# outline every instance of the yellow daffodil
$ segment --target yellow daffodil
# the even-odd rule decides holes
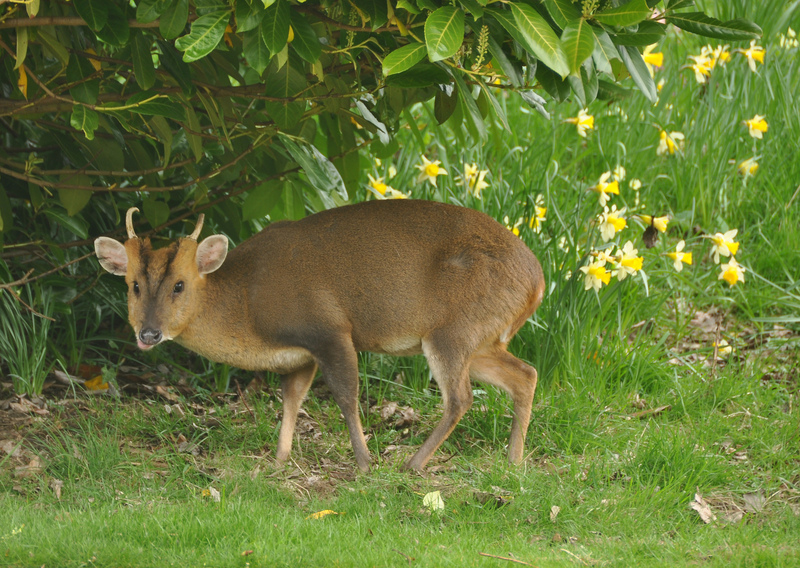
[[[652,216],[648,215],[637,215],[636,217],[642,221],[645,225],[650,226],[651,224],[660,232],[666,232],[669,221],[669,217],[665,216],[653,218]]]
[[[692,264],[692,252],[683,252],[685,245],[685,241],[681,240],[676,246],[675,252],[664,253],[674,261],[674,267],[678,272],[682,271],[684,263],[688,265]]]
[[[660,133],[660,141],[657,150],[657,155],[661,156],[666,154],[673,155],[677,149],[680,153],[683,150],[685,138],[683,133],[675,131],[668,133],[663,130]]]
[[[634,246],[632,241],[627,241],[623,248],[618,248],[616,255],[616,269],[613,274],[621,281],[629,275],[633,275],[642,270],[643,262],[643,257],[638,256],[638,251]]]
[[[755,158],[751,158],[746,160],[739,164],[738,168],[738,172],[746,178],[753,175],[758,171],[759,165]]]
[[[424,163],[414,166],[420,170],[417,182],[421,183],[427,180],[435,187],[437,186],[437,177],[441,175],[447,175],[447,172],[444,168],[440,167],[441,162],[438,160],[432,162],[424,155],[420,157]]]
[[[780,47],[788,50],[789,49],[797,48],[800,44],[798,41],[796,31],[789,27],[786,35],[780,33]]]
[[[642,186],[642,182],[637,178],[633,178],[629,183],[630,188],[636,191],[638,191]]]
[[[694,72],[696,81],[701,84],[705,84],[710,76],[714,64],[712,59],[705,55],[690,55],[689,58],[693,60],[693,64],[689,66]]]
[[[534,206],[535,212],[534,216],[529,220],[529,227],[537,234],[541,232],[541,223],[546,220],[547,208],[536,205]]]
[[[472,165],[465,163],[463,175],[457,178],[457,183],[465,187],[475,198],[480,199],[482,190],[490,186],[488,183],[483,180],[488,173],[488,170],[479,170],[477,164],[472,164]]]
[[[581,137],[586,137],[586,130],[594,130],[594,117],[588,114],[585,109],[581,109],[579,112],[577,117],[565,119],[565,122],[576,125],[578,133]]]
[[[388,169],[388,176],[390,179],[395,177],[397,174],[397,170],[395,166],[391,164]]]
[[[718,356],[724,359],[728,358],[732,353],[732,348],[726,340],[722,339],[718,345],[716,342],[712,342],[712,347],[716,348]]]
[[[739,243],[733,240],[736,236],[738,232],[738,229],[733,229],[723,233],[716,233],[715,235],[704,237],[711,240],[713,244],[713,248],[712,251],[715,263],[720,263],[720,256],[728,257],[736,255],[739,248]]]
[[[652,44],[645,48],[642,55],[645,63],[652,78],[654,75],[654,67],[662,67],[663,65],[664,56],[662,52],[653,52],[657,45],[658,44]]]
[[[407,199],[410,195],[401,192],[390,187],[387,187],[387,190],[385,196],[386,199]]]
[[[743,122],[748,126],[750,136],[757,139],[762,139],[763,133],[767,132],[768,128],[768,124],[765,119],[765,116],[757,114],[752,118]]]
[[[386,193],[388,186],[384,182],[384,178],[382,177],[375,178],[370,174],[368,174],[369,181],[368,188],[369,190],[378,195],[378,197],[383,197]]]
[[[744,50],[740,49],[736,51],[743,54],[748,59],[748,64],[752,72],[756,72],[756,62],[763,64],[765,55],[765,50],[763,47],[756,45],[756,40],[751,40],[750,47]]]
[[[701,49],[701,56],[708,58],[709,62],[709,66],[712,71],[717,64],[724,66],[730,59],[729,45],[719,45],[715,48],[713,48],[708,44]]]
[[[619,232],[627,226],[627,220],[621,215],[624,214],[625,208],[618,211],[614,205],[610,211],[606,206],[603,212],[598,219],[601,236],[604,242],[607,242],[613,238]]]
[[[665,84],[665,79],[663,78],[661,79],[660,79],[656,86],[657,90],[657,91],[659,94],[662,90]]]
[[[622,166],[618,166],[612,171],[612,175],[615,181],[619,182],[623,181],[626,177],[626,169]]]
[[[513,225],[510,224],[510,220],[508,216],[505,216],[503,221],[507,229],[508,229],[518,237],[520,233],[519,228],[524,222],[524,218],[520,217]]]
[[[592,289],[599,291],[603,284],[608,285],[610,281],[611,274],[605,267],[606,262],[603,260],[597,260],[579,268],[585,274],[584,283],[584,289],[587,290]]]
[[[744,276],[745,268],[738,264],[735,258],[731,257],[729,262],[720,266],[721,270],[718,279],[725,280],[731,287],[740,282],[744,282]]]
[[[605,206],[609,199],[610,199],[609,194],[619,195],[619,183],[616,181],[608,182],[612,175],[611,172],[604,172],[601,176],[597,184],[589,188],[589,189],[598,193],[599,197],[599,202],[601,206]]]

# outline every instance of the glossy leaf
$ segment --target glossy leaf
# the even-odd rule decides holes
[[[265,7],[261,0],[241,0],[236,3],[235,12],[236,28],[238,33],[249,31],[259,27],[264,16],[265,11]]]
[[[638,26],[638,30],[633,33],[621,33],[614,36],[614,42],[618,45],[629,45],[642,47],[654,44],[661,40],[666,33],[666,25],[651,21],[643,21]]]
[[[562,33],[561,40],[567,59],[570,71],[573,74],[578,73],[583,62],[591,56],[595,46],[594,34],[589,24],[582,18],[568,24]]]
[[[515,3],[510,3],[512,15],[520,35],[524,38],[524,45],[528,51],[532,52],[541,62],[563,77],[569,74],[569,66],[559,38],[540,14],[533,8],[527,4]]]
[[[445,6],[438,9],[428,17],[425,23],[425,40],[430,61],[435,62],[452,56],[460,49],[464,39],[464,14],[461,9],[450,6]]]
[[[142,92],[134,95],[127,100],[125,105],[130,107],[129,112],[150,116],[163,116],[178,121],[183,121],[186,119],[184,107],[177,103],[170,100],[162,95],[154,99],[155,93],[151,92]]]
[[[214,12],[200,17],[192,23],[190,33],[177,39],[174,44],[177,49],[184,52],[183,61],[190,62],[203,58],[213,51],[222,39],[230,17],[228,10]]]
[[[242,38],[243,42],[242,51],[247,63],[261,76],[269,63],[271,55],[264,42],[261,30],[257,28],[243,33]]]
[[[269,72],[265,93],[268,96],[283,99],[288,99],[295,96],[306,87],[306,79],[288,63],[275,72]],[[265,101],[265,107],[268,114],[280,128],[288,129],[296,125],[302,116],[305,109],[305,102],[284,100],[282,101]]]
[[[77,101],[87,104],[96,104],[100,87],[99,80],[88,78],[95,74],[95,69],[88,60],[73,53],[69,58],[69,63],[67,67],[67,80],[75,85],[70,90],[71,97]]]
[[[92,191],[66,188],[60,188],[58,191],[60,203],[66,208],[68,216],[72,217],[81,211],[88,203],[92,196]],[[90,176],[83,174],[74,174],[72,175],[62,175],[59,180],[60,184],[78,186],[92,186]]]
[[[648,6],[646,0],[633,0],[623,5],[597,12],[592,16],[595,20],[603,24],[607,25],[623,27],[630,26],[638,23],[645,19],[650,15],[652,10]]]
[[[422,43],[413,42],[391,52],[384,58],[383,65],[383,74],[387,76],[403,72],[411,68],[423,59],[427,52],[427,46]]]
[[[546,0],[546,5],[548,12],[551,16],[556,24],[563,29],[570,23],[574,22],[581,17],[581,13],[579,7],[570,0]]]
[[[348,193],[341,176],[333,164],[314,146],[310,144],[301,144],[285,135],[281,135],[281,141],[286,149],[301,167],[311,183],[317,190],[326,207],[332,209],[336,204],[332,197],[332,193],[336,193],[343,199],[348,199]]]
[[[246,221],[265,218],[271,212],[282,196],[282,183],[274,181],[267,181],[257,186],[249,192],[242,206],[242,219]]]
[[[658,98],[657,90],[654,82],[648,70],[641,54],[636,48],[628,46],[618,46],[618,51],[633,81],[646,97],[653,103],[657,102]]]
[[[97,112],[89,108],[82,105],[74,105],[70,120],[71,126],[77,130],[83,131],[87,139],[92,140],[94,137],[94,131],[99,127],[99,118]]]
[[[73,0],[75,8],[78,13],[93,31],[99,31],[105,26],[108,19],[108,9],[107,0]]]
[[[289,33],[290,22],[289,5],[288,0],[279,0],[266,10],[261,25],[261,30],[265,44],[273,56],[277,55],[286,46]]]
[[[108,18],[106,24],[100,31],[96,32],[98,37],[107,43],[117,46],[123,46],[129,43],[130,35],[130,28],[127,15],[121,7],[114,3],[108,3]]]
[[[691,12],[689,13],[672,13],[667,17],[666,21],[682,29],[702,36],[731,41],[757,39],[762,36],[762,29],[754,23],[740,19],[729,20],[724,22],[708,16],[701,12]]]
[[[167,9],[174,0],[141,0],[137,2],[136,11],[136,20],[141,23],[150,23],[158,19]]]
[[[188,20],[189,9],[188,0],[175,0],[173,4],[161,15],[159,22],[159,30],[162,36],[166,39],[174,39],[181,35],[184,31]]]
[[[612,42],[607,32],[591,26],[591,29],[595,37],[595,47],[592,56],[596,68],[599,72],[613,75],[613,70],[611,64],[611,60],[619,60],[620,57],[615,45]]]
[[[294,32],[294,38],[291,44],[299,56],[306,61],[310,63],[316,62],[320,57],[322,50],[318,36],[304,15],[295,11],[290,11],[290,20],[292,28]]]
[[[133,60],[134,74],[137,83],[142,90],[148,90],[154,85],[156,77],[151,52],[150,50],[151,46],[143,33],[136,33],[131,48],[131,55]]]
[[[62,210],[55,208],[44,209],[45,215],[51,220],[70,232],[74,234],[79,238],[84,239],[88,238],[88,228],[85,221],[84,221],[79,217],[70,217]],[[91,192],[83,192],[89,194],[91,197]]]

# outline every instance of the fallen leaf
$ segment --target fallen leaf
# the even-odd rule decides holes
[[[423,498],[423,505],[427,508],[432,512],[444,510],[445,506],[443,499],[442,499],[440,491],[436,491],[427,493]]]
[[[753,514],[762,512],[767,502],[766,498],[762,492],[756,492],[752,493],[746,493],[742,496],[745,502],[745,510],[749,513],[753,513]]]
[[[306,517],[306,520],[315,520],[320,519],[329,515],[337,515],[341,514],[332,510],[323,510],[312,514]]]
[[[629,416],[632,418],[636,418],[641,419],[653,416],[656,416],[666,411],[671,410],[671,405],[665,405],[652,409],[645,410],[638,412],[634,413]]]
[[[558,515],[560,511],[561,510],[559,506],[555,505],[551,507],[550,512],[550,518],[551,522],[555,523]]]
[[[5,440],[0,440],[0,450],[13,457],[18,457],[21,453],[22,440],[18,441],[7,439]]]
[[[179,397],[175,394],[169,391],[164,387],[159,385],[155,387],[156,393],[169,400],[173,402],[179,402]]]
[[[248,556],[254,553],[254,551],[252,550],[246,550],[241,553],[241,556]]]
[[[61,493],[64,483],[63,481],[54,478],[50,480],[49,486],[53,490],[55,494],[57,499],[60,500],[61,498]]]
[[[408,426],[420,420],[420,416],[415,409],[407,406],[400,408],[399,412],[400,416],[398,418],[395,422],[395,428],[403,428]]]
[[[699,493],[695,493],[695,500],[691,502],[689,506],[696,511],[697,511],[704,523],[708,524],[716,520],[716,517],[708,504]]]
[[[15,468],[14,476],[18,478],[30,477],[41,474],[43,471],[43,467],[39,458],[37,457],[33,457],[27,466],[20,466]]]

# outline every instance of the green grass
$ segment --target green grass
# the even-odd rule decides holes
[[[266,390],[243,403],[234,395],[212,395],[229,381],[247,384],[250,374],[205,362],[172,345],[144,355],[134,349],[127,326],[106,327],[97,312],[79,322],[74,308],[67,331],[69,354],[58,337],[51,340],[69,363],[91,356],[111,370],[127,364],[175,385],[181,376],[189,394],[176,403],[152,393],[115,399],[66,395],[72,402],[48,405],[50,414],[15,428],[0,422],[22,454],[0,453],[0,564],[11,566],[503,566],[512,557],[536,566],[682,566],[775,567],[800,565],[800,410],[798,402],[800,275],[800,197],[794,197],[800,175],[800,126],[794,93],[800,92],[800,57],[777,48],[777,34],[800,27],[798,4],[697,2],[720,19],[748,15],[764,27],[767,58],[754,75],[738,53],[702,87],[685,66],[702,45],[688,34],[670,35],[663,43],[665,84],[657,106],[636,95],[616,103],[592,102],[597,129],[584,139],[563,119],[578,115],[576,104],[550,105],[551,121],[525,108],[517,96],[501,97],[514,131],[493,124],[486,144],[472,144],[462,127],[435,127],[431,109],[419,105],[413,113],[424,147],[410,130],[401,132],[401,150],[372,169],[392,186],[420,198],[450,201],[483,210],[499,220],[529,217],[539,194],[548,213],[539,234],[522,225],[520,236],[541,258],[549,288],[544,304],[511,344],[511,351],[536,366],[540,377],[523,465],[509,468],[504,459],[512,412],[507,397],[493,388],[475,384],[475,404],[433,459],[425,476],[401,472],[400,466],[422,442],[438,419],[440,398],[423,359],[361,355],[362,410],[375,468],[367,475],[357,474],[344,422],[324,385],[316,384],[304,407],[290,465],[284,469],[273,463],[281,405],[277,379],[268,376]],[[668,231],[650,251],[641,244],[641,227],[631,220],[616,242],[634,241],[644,259],[645,280],[641,275],[587,293],[580,270],[592,246],[603,246],[592,221],[601,210],[589,186],[619,164],[644,184],[637,194],[626,181],[611,202],[632,212],[672,216]],[[745,281],[732,288],[722,281],[703,235],[738,227]],[[481,201],[466,193],[454,180],[467,161],[490,171]],[[368,409],[388,400],[413,409],[422,419],[398,427]],[[684,132],[687,144],[682,156],[656,157],[659,128]],[[449,173],[436,187],[416,181],[421,154],[440,160]],[[102,277],[102,300],[124,317],[123,285]],[[664,254],[684,238],[695,262],[678,274]],[[741,123],[756,114],[766,115],[770,130],[755,144]],[[718,520],[706,525],[690,506],[697,492],[709,502]],[[756,154],[761,168],[745,183],[735,170],[739,162]],[[730,358],[712,363],[716,334],[734,347]],[[432,513],[423,507],[423,495],[440,490],[446,509]],[[696,317],[716,313],[720,326],[702,330]],[[341,514],[312,520],[308,515],[329,509]],[[222,493],[218,503],[203,494],[211,487]],[[36,457],[43,470],[24,470]]]

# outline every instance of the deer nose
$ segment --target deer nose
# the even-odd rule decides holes
[[[157,344],[161,341],[163,336],[161,330],[157,330],[150,328],[145,328],[140,331],[139,336],[141,343],[148,346],[152,346]]]

